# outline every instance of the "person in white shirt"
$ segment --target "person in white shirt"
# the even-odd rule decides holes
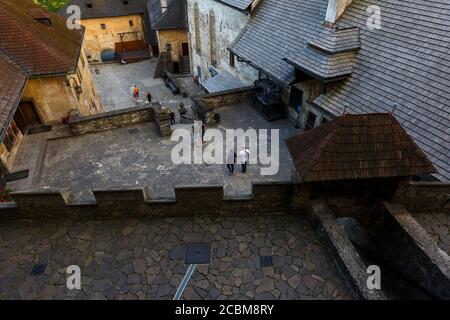
[[[241,151],[240,151],[238,156],[239,164],[241,164],[242,168],[242,172],[245,174],[247,170],[248,156],[250,153],[250,151],[243,146]]]

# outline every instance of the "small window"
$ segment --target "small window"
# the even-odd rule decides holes
[[[129,26],[132,27],[134,26],[134,24],[133,20],[129,20]]]
[[[81,56],[80,54],[80,60],[83,68],[85,68],[85,61],[82,54]]]
[[[106,30],[106,24],[102,23],[101,25],[101,29],[104,30]]]
[[[235,66],[235,54],[232,52],[230,52],[229,59],[229,65],[234,68]]]
[[[172,44],[166,44],[166,51],[172,51]]]

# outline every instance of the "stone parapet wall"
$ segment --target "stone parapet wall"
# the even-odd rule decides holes
[[[393,202],[396,203],[400,203],[404,205],[406,209],[412,212],[421,212],[450,213],[450,183],[430,182],[411,182],[400,184],[396,192]]]
[[[246,87],[230,90],[196,96],[192,98],[194,104],[194,108],[196,113],[202,112],[206,115],[204,121],[208,124],[213,123],[216,121],[214,117],[215,113],[215,109],[222,107],[238,104],[251,100],[253,97],[255,87],[253,86]]]
[[[289,183],[259,183],[253,185],[252,194],[245,198],[225,198],[223,186],[204,186],[176,187],[174,199],[154,199],[148,189],[93,190],[93,200],[89,202],[78,203],[69,201],[73,198],[66,193],[54,192],[28,192],[11,194],[17,205],[13,208],[6,208],[0,209],[2,219],[11,220],[22,219],[62,218],[66,219],[91,218],[124,218],[146,216],[177,217],[200,216],[242,216],[296,213],[303,213],[303,206],[297,201],[291,201],[303,190],[301,185]]]
[[[160,103],[150,106],[136,107],[102,113],[89,116],[81,117],[77,111],[72,111],[70,116],[69,123],[70,128],[74,135],[79,135],[103,131],[151,121],[155,121],[155,115],[154,108]]]

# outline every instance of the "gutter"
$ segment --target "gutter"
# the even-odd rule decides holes
[[[20,94],[18,98],[15,102],[13,107],[8,116],[5,122],[5,124],[0,130],[0,142],[4,142],[3,141],[6,135],[6,132],[10,125],[12,121],[17,110],[19,104],[24,92],[24,90],[28,82],[28,78],[26,78],[22,87],[20,91]]]

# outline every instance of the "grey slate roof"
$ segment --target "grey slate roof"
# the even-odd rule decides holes
[[[244,87],[244,85],[236,78],[226,71],[222,71],[217,75],[207,80],[202,83],[203,87],[210,93],[218,92],[223,91],[235,89]]]
[[[326,94],[321,95],[313,102],[333,116],[341,115],[347,103],[347,113],[367,113],[392,112],[394,104],[398,104],[395,115],[407,132],[425,152],[435,165],[439,172],[436,176],[443,180],[450,180],[450,21],[450,2],[446,0],[410,0],[406,1],[390,0],[354,0],[336,24],[340,28],[359,27],[361,44],[353,72],[348,78],[329,85]],[[323,30],[323,24],[328,0],[264,0],[255,12],[250,21],[230,48],[236,54],[264,71],[284,85],[288,85],[293,78],[294,67],[282,59],[292,57],[304,50],[308,42],[318,38]],[[380,6],[382,15],[381,29],[367,29],[367,8],[371,5]]]
[[[145,14],[147,0],[128,0],[128,4],[124,4],[121,0],[69,0],[67,5],[63,9],[59,10],[62,15],[66,15],[66,10],[67,6],[72,5],[78,5],[81,9],[81,18],[86,19],[123,16],[138,14]],[[87,7],[86,3],[90,2],[92,4],[92,8]]]
[[[329,30],[325,30],[321,33],[319,37],[309,42],[309,45],[320,50],[330,53],[338,53],[348,51],[353,51],[359,49],[361,45],[360,40],[360,32],[359,28],[353,27],[352,28],[340,29],[333,28]]]
[[[172,0],[168,8],[158,20],[154,25],[154,30],[161,30],[182,29],[187,29],[187,22],[186,1],[184,0]]]
[[[392,112],[394,104],[398,104],[394,114],[402,125],[433,162],[439,171],[437,177],[443,180],[450,180],[450,21],[450,2],[446,0],[410,0],[406,1],[390,0],[355,0],[338,22],[340,27],[357,26],[361,28],[361,39],[362,45],[358,55],[358,61],[351,77],[329,88],[326,95],[321,96],[314,102],[335,115],[342,114],[344,106],[348,102],[347,113]],[[382,13],[382,29],[369,30],[366,26],[367,16],[366,12],[368,5],[379,5]]]
[[[309,46],[299,54],[288,58],[285,60],[287,61],[305,72],[314,76],[314,77],[323,81],[329,81],[339,79],[352,73],[357,60],[356,58],[357,54],[353,51],[344,52],[335,54],[324,53]]]
[[[287,86],[294,80],[294,67],[283,59],[291,57],[304,49],[309,41],[318,37],[324,29],[323,24],[329,0],[291,0],[287,1],[273,0],[263,0],[253,14],[250,21],[231,45],[229,49],[237,55],[279,81],[283,86]]]
[[[217,0],[215,1],[222,2],[228,5],[236,8],[240,10],[247,10],[250,6],[255,0]]]

